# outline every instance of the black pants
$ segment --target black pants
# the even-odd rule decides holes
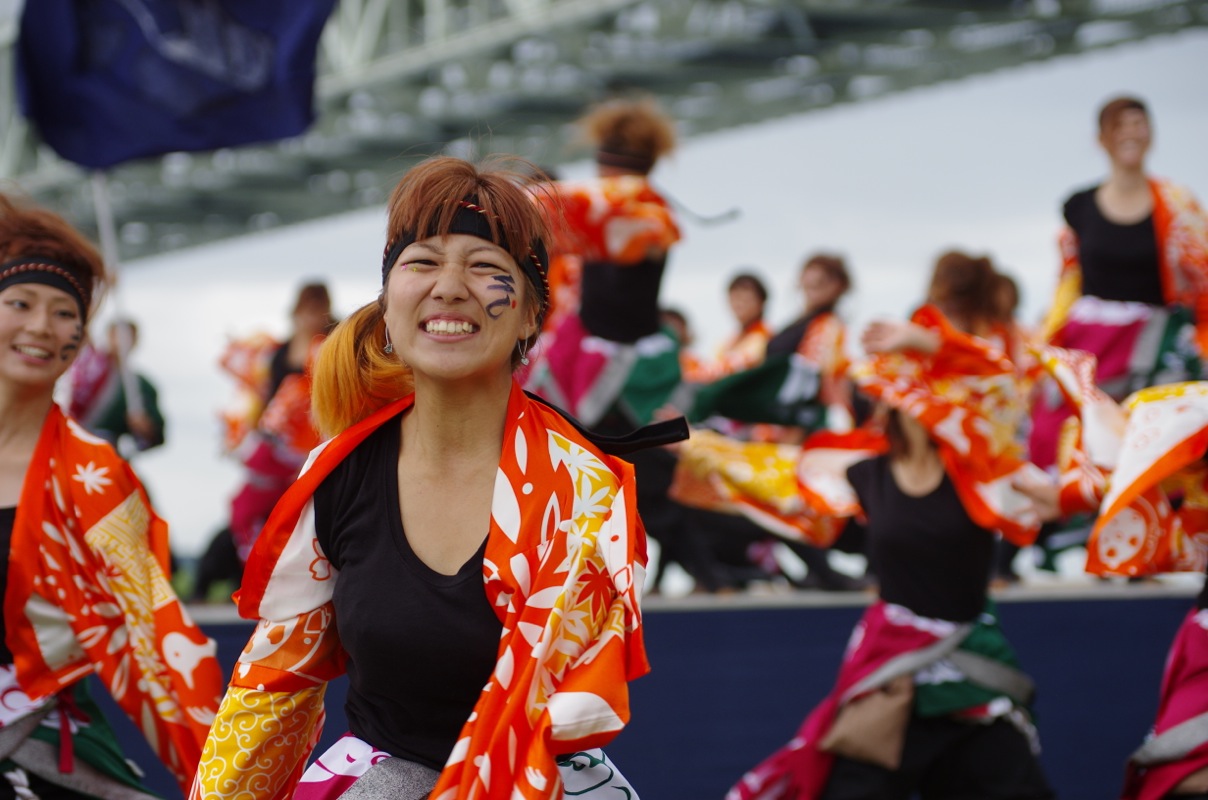
[[[894,771],[864,762],[837,757],[822,800],[907,800],[917,793],[921,800],[1051,800],[1054,796],[1025,736],[1010,722],[1000,719],[988,725],[960,722],[947,717],[925,719],[913,716],[907,729],[901,767]]]

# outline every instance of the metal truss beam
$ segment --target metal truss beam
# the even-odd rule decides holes
[[[209,153],[175,154],[123,165],[109,174],[124,259],[382,203],[400,174],[415,161],[434,153],[512,152],[551,167],[577,155],[570,147],[569,124],[589,103],[619,91],[642,90],[661,98],[688,136],[883,95],[1029,62],[1208,25],[1208,0],[847,0],[341,0],[320,41],[319,121],[307,134],[288,141]],[[16,111],[10,54],[16,30],[11,21],[0,26],[0,179],[13,181],[87,230],[95,225],[90,188],[82,172],[52,155]]]

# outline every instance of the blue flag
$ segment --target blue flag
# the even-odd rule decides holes
[[[106,168],[128,160],[178,151],[197,151],[281,139],[301,134],[312,123],[316,44],[336,0],[26,0],[17,45],[17,83],[21,108],[45,140],[61,157],[89,168]]]

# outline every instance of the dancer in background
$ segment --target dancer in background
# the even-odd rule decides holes
[[[1056,346],[1089,352],[1098,359],[1097,379],[1106,393],[1118,401],[1141,387],[1197,378],[1201,372],[1200,359],[1208,339],[1208,218],[1189,191],[1167,180],[1148,176],[1144,163],[1152,142],[1152,123],[1145,103],[1136,97],[1114,97],[1098,111],[1098,141],[1110,164],[1106,180],[1069,196],[1062,209],[1067,227],[1061,234],[1062,275],[1041,337]],[[1033,408],[1029,445],[1031,461],[1046,468],[1053,464],[1061,425],[1073,412],[1054,383],[1047,381]]]
[[[69,373],[71,393],[69,413],[89,430],[112,444],[127,457],[163,444],[165,440],[165,421],[158,404],[158,394],[153,384],[144,375],[134,372],[129,362],[130,354],[138,342],[139,331],[135,322],[127,317],[111,320],[107,329],[107,347],[103,350],[86,343]],[[128,392],[137,396],[133,402],[128,402]]]
[[[751,272],[741,272],[731,279],[727,288],[728,305],[739,327],[738,331],[721,344],[712,360],[691,362],[690,369],[683,372],[683,380],[690,383],[705,383],[756,365],[763,361],[771,332],[763,319],[769,294],[760,278]],[[681,357],[681,367],[686,365]]]
[[[807,258],[801,269],[800,282],[805,301],[802,316],[774,336],[767,344],[767,361],[721,378],[712,385],[696,387],[689,409],[700,425],[733,438],[764,443],[752,449],[763,457],[779,445],[792,445],[785,450],[794,453],[810,433],[833,426],[846,431],[852,422],[852,395],[846,373],[849,362],[845,342],[845,326],[834,310],[852,282],[843,258],[820,252]],[[695,496],[684,515],[688,524],[685,538],[712,538],[716,552],[746,553],[747,574],[765,578],[784,574],[774,552],[780,545],[788,548],[807,568],[804,578],[785,574],[784,579],[797,588],[848,591],[867,588],[867,580],[849,576],[831,567],[825,550],[781,527],[777,534],[790,534],[779,542],[768,536],[766,515],[755,521],[699,505]],[[862,546],[858,536],[845,537],[842,545],[848,552],[861,552]]]
[[[810,433],[823,429],[848,429],[851,424],[851,391],[845,374],[849,364],[844,323],[834,310],[851,286],[850,275],[841,257],[818,253],[807,259],[800,275],[805,302],[802,316],[769,339],[763,363],[721,378],[708,385],[697,387],[685,400],[690,419],[697,422],[717,417],[740,423],[760,424],[752,438],[764,441],[798,444]]]
[[[649,175],[677,144],[674,123],[652,99],[618,98],[592,106],[577,124],[582,137],[594,148],[597,176],[589,180],[556,182],[552,193],[535,193],[553,221],[552,259],[579,268],[578,308],[546,333],[524,383],[526,388],[572,414],[592,430],[619,435],[651,420],[681,384],[678,340],[661,322],[660,293],[670,254],[681,235],[676,215],[665,197],[651,183]],[[648,450],[631,456],[638,476],[638,506],[652,535],[664,546],[660,553],[672,554],[681,538],[681,511],[666,498],[675,458],[663,450]],[[683,560],[693,562],[699,553],[683,553]]]
[[[554,193],[536,193],[551,208],[551,218],[564,221],[552,248],[555,254],[576,253],[582,261],[579,312],[564,319],[534,365],[526,387],[572,413],[588,427],[620,432],[649,421],[681,381],[675,339],[661,328],[659,295],[670,251],[681,235],[669,202],[649,183],[648,175],[675,146],[674,123],[650,100],[622,100],[607,101],[591,109],[578,123],[594,147],[599,177],[585,182],[559,182]]]
[[[237,587],[241,581],[244,561],[271,510],[297,475],[309,450],[319,442],[310,415],[310,365],[325,336],[335,324],[328,287],[320,281],[301,285],[291,312],[292,330],[283,342],[263,333],[230,342],[220,361],[221,368],[237,381],[237,395],[231,407],[223,411],[224,450],[239,460],[244,468],[244,481],[231,501],[228,522],[212,536],[195,569],[189,601],[206,603],[223,594],[217,587]]]
[[[835,254],[817,253],[807,258],[801,269],[800,284],[805,303],[801,316],[772,337],[767,346],[767,357],[773,357],[796,352],[818,375],[818,402],[825,409],[827,418],[820,427],[843,430],[850,424],[854,412],[851,387],[846,375],[850,362],[847,350],[845,325],[837,312],[838,305],[852,289],[851,275],[843,258]]]
[[[314,408],[322,430],[335,437],[318,450],[276,509],[252,552],[239,600],[241,614],[260,621],[242,656],[208,741],[193,798],[334,798],[340,796],[395,798],[637,796],[600,750],[629,719],[627,682],[647,672],[639,603],[644,578],[645,536],[636,509],[632,467],[602,450],[574,422],[523,392],[513,373],[531,353],[547,305],[545,219],[512,172],[445,157],[427,160],[406,173],[390,199],[381,294],[340,325],[322,348],[314,379]],[[302,773],[322,723],[324,683],[347,671],[350,687],[345,707],[351,731]]]
[[[1040,800],[1053,797],[1036,756],[1036,736],[1029,709],[1034,689],[999,627],[987,590],[996,530],[1025,544],[1040,527],[1036,515],[1016,511],[1027,504],[1008,497],[1010,480],[1043,480],[1043,473],[1016,458],[996,440],[978,409],[998,407],[986,395],[1009,389],[1013,366],[988,342],[955,329],[932,305],[922,308],[909,326],[876,323],[861,337],[871,357],[857,364],[853,374],[861,389],[880,404],[887,444],[852,448],[845,458],[837,448],[827,457],[833,469],[843,469],[848,493],[831,477],[813,485],[823,491],[818,499],[845,497],[846,513],[858,513],[866,520],[869,556],[879,579],[879,600],[868,609],[854,632],[832,693],[808,716],[794,739],[737,782],[727,797],[796,800],[839,798],[978,797]],[[812,478],[808,470],[798,473],[808,489]]]
[[[140,773],[124,758],[114,735],[87,690],[87,677],[94,673],[144,735],[170,772],[187,788],[221,692],[221,669],[215,658],[215,646],[190,619],[169,585],[169,534],[132,470],[108,443],[88,433],[53,401],[54,386],[76,357],[107,280],[101,257],[91,244],[56,214],[0,196],[0,543],[3,607],[0,652],[0,684],[5,701],[0,706],[0,781],[10,797],[152,799],[140,783]]]

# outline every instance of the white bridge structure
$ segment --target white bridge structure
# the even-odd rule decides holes
[[[683,137],[850,102],[860,102],[910,88],[1208,25],[1208,0],[692,0],[340,0],[321,39],[316,124],[303,136],[279,142],[204,153],[176,153],[121,165],[107,174],[122,260],[382,203],[400,174],[415,161],[437,152],[471,155],[514,152],[548,168],[585,154],[574,149],[569,124],[588,104],[618,92],[640,91],[655,95],[677,120]],[[16,106],[12,54],[18,24],[11,16],[0,25],[0,180],[14,183],[88,232],[97,232],[90,176],[40,143]]]

